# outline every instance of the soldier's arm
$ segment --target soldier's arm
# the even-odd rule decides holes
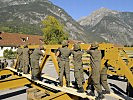
[[[39,54],[43,56],[43,52],[40,50]]]
[[[70,50],[70,56],[71,54],[74,55],[74,50]]]
[[[55,55],[58,57],[60,55],[60,51],[57,51]]]
[[[58,58],[60,55],[60,48],[58,48],[55,54]]]
[[[92,47],[89,47],[86,52],[89,54],[90,52],[90,48]]]

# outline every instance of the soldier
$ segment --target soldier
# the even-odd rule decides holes
[[[74,47],[72,52],[73,56],[74,63],[73,61],[74,67],[74,72],[75,80],[78,85],[79,89],[77,92],[81,93],[85,92],[84,91],[82,84],[84,82],[83,69],[82,62],[82,58],[83,52],[81,52],[80,45],[78,44],[74,44]]]
[[[68,41],[64,40],[62,43],[62,49],[61,47],[57,53],[57,56],[60,55],[60,68],[61,66],[60,71],[60,77],[59,75],[60,86],[63,86],[63,76],[65,73],[66,81],[66,86],[69,87],[70,87],[70,70],[69,61],[69,57],[71,53],[71,52],[68,48]]]
[[[29,72],[29,50],[28,45],[24,45],[23,52],[23,72],[24,74],[28,74]]]
[[[30,57],[31,61],[31,66],[32,70],[31,71],[32,75],[31,79],[36,80],[40,79],[40,71],[39,62],[40,56],[43,56],[43,52],[40,50],[44,48],[41,46],[39,48],[35,48],[35,50],[33,52]]]
[[[104,89],[103,94],[110,94],[110,90],[107,82],[107,73],[108,67],[107,60],[104,65],[106,65],[102,68],[100,76],[100,80],[101,84],[105,90]]]
[[[18,45],[17,54],[18,55],[17,62],[17,70],[18,72],[22,72],[23,62],[23,58],[22,60],[23,56],[23,51],[21,47],[20,49],[20,45]]]
[[[60,53],[58,52],[60,48],[58,48],[56,52],[57,59],[59,70],[59,75],[57,76],[60,76],[60,71],[61,73],[60,68],[61,70],[61,66],[60,63],[61,65],[61,60],[60,59],[61,55],[57,53]],[[59,78],[56,80],[59,81]]]
[[[101,58],[101,51],[98,50],[98,44],[99,43],[95,42],[91,44],[91,48],[87,50],[87,53],[90,54],[90,63],[92,70],[91,75],[92,73],[91,77],[94,87],[98,94],[98,98],[97,96],[96,100],[103,99],[104,97],[102,91],[102,89],[100,83],[100,72]],[[93,91],[92,91],[88,94],[93,94]]]
[[[3,69],[2,63],[0,58],[0,69]]]
[[[3,61],[4,68],[6,68],[8,65],[8,63],[5,58]]]
[[[11,60],[10,68],[11,67],[13,67],[15,62],[13,61],[15,60]]]

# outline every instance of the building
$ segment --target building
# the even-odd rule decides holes
[[[43,43],[43,37],[42,36],[34,35],[21,34],[15,33],[10,33],[0,32],[0,57],[4,55],[3,54],[4,50],[9,49],[13,49],[11,50],[16,51],[17,44],[18,45],[30,44],[33,45],[31,44],[38,45],[42,45]]]

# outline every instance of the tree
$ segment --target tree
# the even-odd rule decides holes
[[[13,59],[16,57],[16,52],[14,51],[11,50],[13,49],[8,50],[7,48],[6,51],[5,49],[3,53],[4,57],[4,58]]]
[[[68,39],[68,35],[66,32],[65,34],[64,27],[55,17],[51,16],[47,16],[42,22],[42,23],[44,26],[44,28],[42,30],[44,34],[43,35],[44,39],[44,43],[47,44],[61,44],[62,41]]]

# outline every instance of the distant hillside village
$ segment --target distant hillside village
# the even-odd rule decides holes
[[[34,35],[21,34],[17,33],[10,33],[0,32],[0,57],[4,56],[3,55],[4,50],[9,49],[7,50],[13,49],[11,50],[16,51],[17,50],[17,46],[20,45],[24,45],[26,42],[26,44],[37,45],[42,45],[43,43],[43,37],[42,36]]]

